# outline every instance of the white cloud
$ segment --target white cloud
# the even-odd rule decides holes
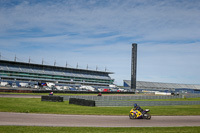
[[[0,1],[0,31],[0,44],[1,48],[0,52],[9,58],[13,58],[13,55],[17,54],[21,58],[25,60],[30,56],[36,62],[40,62],[43,58],[52,64],[56,60],[59,65],[64,66],[67,60],[69,64],[75,67],[78,61],[80,66],[85,67],[89,64],[94,70],[96,65],[102,70],[106,67],[111,71],[115,72],[115,75],[110,75],[116,79],[116,82],[121,84],[123,79],[130,79],[130,71],[131,43],[135,42],[139,44],[138,49],[138,80],[146,80],[168,82],[177,82],[198,83],[199,65],[198,60],[199,56],[199,41],[200,31],[198,30],[200,26],[199,1],[173,1],[168,0],[164,1],[134,0],[111,0],[105,1],[99,0],[77,1],[67,0],[54,2],[48,1],[35,2],[31,1],[20,1],[15,3],[4,1]],[[197,78],[190,80],[192,76]]]

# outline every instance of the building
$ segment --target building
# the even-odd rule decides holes
[[[186,91],[190,92],[192,91],[200,93],[200,85],[186,84],[171,83],[167,83],[153,82],[141,81],[137,81],[136,84],[136,89],[139,90],[144,90],[157,91],[155,90],[162,91]],[[131,80],[124,80],[124,87],[130,88],[131,86]]]
[[[111,79],[110,75],[108,74],[113,74],[113,72],[99,71],[83,69],[80,69],[72,68],[55,66],[38,64],[29,63],[12,61],[4,60],[0,60],[0,81],[11,81],[30,82],[34,82],[39,83],[50,82],[66,84],[79,85],[103,86],[106,86],[113,85],[114,79]]]

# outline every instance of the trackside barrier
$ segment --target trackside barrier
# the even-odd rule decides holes
[[[95,101],[82,99],[72,98],[69,99],[69,104],[73,104],[85,106],[95,106]]]
[[[133,106],[135,102],[141,106],[161,106],[178,105],[200,105],[200,101],[135,101],[133,100],[144,99],[169,99],[180,98],[178,99],[185,98],[193,98],[200,97],[200,95],[198,94],[196,95],[192,94],[188,94],[190,95],[186,95],[168,96],[104,96],[98,97],[100,96],[63,96],[63,97],[65,101],[69,101],[69,99],[78,99],[82,99],[81,103],[79,100],[76,101],[76,104],[80,105],[84,105],[83,102],[83,100],[89,101],[93,101],[93,105],[96,106]],[[132,101],[127,101],[130,100]],[[87,104],[86,106],[88,106]]]
[[[178,105],[200,105],[200,101],[95,101],[95,105],[98,106],[132,106],[133,108],[134,104],[135,103],[136,103],[141,106],[163,106]]]
[[[200,97],[200,94],[188,94],[186,95],[182,95],[183,97],[188,98],[196,98]]]
[[[59,102],[63,102],[63,97],[59,96],[41,96],[41,101],[46,101]]]
[[[198,95],[183,95],[167,96],[143,96],[145,95],[139,96],[141,95],[137,96],[139,95],[131,96],[100,96],[102,97],[96,96],[79,96],[81,95],[77,96],[63,96],[64,100],[67,101],[71,98],[85,99],[88,100],[93,100],[97,101],[95,100],[102,101],[109,101],[124,100],[139,100],[144,99],[142,100],[147,99],[169,99],[184,98],[193,98],[200,97],[199,93]]]

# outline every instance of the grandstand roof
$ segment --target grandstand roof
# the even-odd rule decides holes
[[[188,84],[183,84],[173,83],[169,83],[153,82],[141,81],[137,81],[136,84],[136,88],[139,89],[176,89],[180,88],[195,89],[200,90],[200,85]],[[125,83],[129,86],[131,86],[131,80],[124,80]]]

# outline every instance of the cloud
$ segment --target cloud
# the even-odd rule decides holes
[[[20,29],[32,27],[39,27],[46,35],[46,32],[61,33],[68,31],[74,31],[80,33],[93,33],[97,31],[116,31],[122,34],[129,34],[129,33],[133,36],[140,35],[144,36],[144,39],[149,39],[153,37],[157,37],[158,33],[157,31],[161,32],[160,37],[162,38],[174,35],[174,40],[177,35],[177,31],[182,29],[186,29],[188,34],[193,33],[194,32],[193,27],[195,28],[199,21],[199,16],[196,12],[199,10],[195,9],[185,9],[184,7],[187,7],[185,3],[182,4],[183,8],[178,4],[175,3],[176,7],[168,2],[153,2],[153,5],[151,2],[143,1],[145,3],[136,2],[136,4],[131,1],[126,1],[121,5],[116,4],[116,2],[108,1],[108,3],[102,5],[92,7],[91,2],[73,2],[63,2],[54,4],[52,3],[47,3],[28,4],[27,2],[23,2],[13,8],[6,9],[2,10],[2,16],[4,19],[5,25],[15,29]],[[189,31],[186,25],[191,27]],[[5,29],[9,29],[7,26]],[[196,36],[199,34],[198,31]],[[119,2],[120,4],[123,2]],[[168,34],[173,33],[175,34]]]
[[[93,70],[97,65],[102,71],[106,67],[111,71],[116,73],[110,76],[116,79],[116,82],[121,84],[123,79],[130,79],[130,72],[131,44],[134,42],[138,43],[138,80],[145,80],[156,81],[197,83],[197,81],[192,80],[186,76],[197,77],[199,62],[198,64],[199,52],[199,41],[200,31],[198,30],[200,26],[199,22],[200,20],[199,8],[200,2],[197,0],[188,1],[180,0],[182,1],[166,0],[163,1],[157,0],[80,0],[76,1],[72,0],[45,1],[14,0],[16,1],[0,1],[0,41],[1,53],[11,60],[15,54],[26,61],[29,56],[36,62],[40,63],[43,57],[50,65],[56,60],[58,65],[65,66],[66,61],[72,66],[76,66],[78,62],[83,68],[89,64]]]

